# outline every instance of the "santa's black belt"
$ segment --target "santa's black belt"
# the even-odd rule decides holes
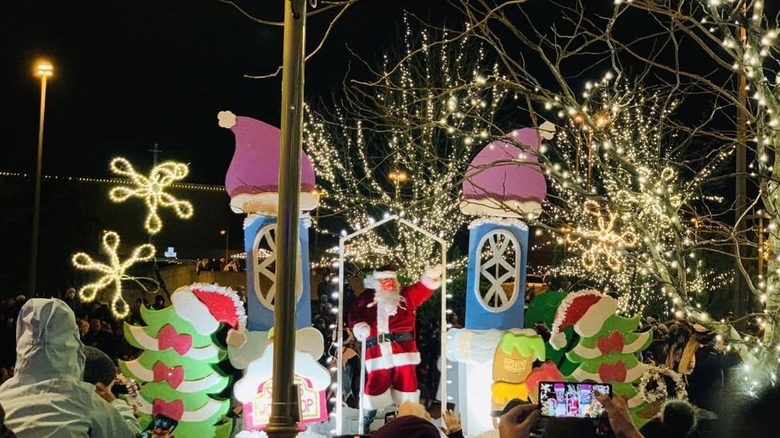
[[[401,332],[397,333],[385,334],[380,334],[375,337],[371,337],[366,340],[366,347],[372,347],[385,342],[397,342],[410,341],[414,339],[414,335],[413,332]]]

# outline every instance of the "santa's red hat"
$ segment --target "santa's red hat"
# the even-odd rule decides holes
[[[563,348],[567,343],[564,329],[572,325],[575,332],[584,337],[590,337],[596,335],[601,329],[605,321],[617,311],[617,300],[596,290],[583,290],[569,295],[560,303],[555,315],[551,331],[550,344],[557,350]]]
[[[364,280],[364,287],[372,289],[376,289],[378,286],[378,280],[391,278],[393,279],[397,279],[397,272],[395,266],[388,264],[390,265],[385,265],[373,271],[372,273],[368,274]]]
[[[171,300],[178,315],[187,321],[202,335],[210,335],[218,330],[220,324],[226,324],[236,331],[243,332],[246,328],[246,313],[242,302],[237,293],[228,287],[203,283],[195,283],[178,289],[171,295]]]

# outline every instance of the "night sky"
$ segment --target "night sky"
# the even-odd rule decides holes
[[[126,156],[144,175],[152,168],[153,156],[149,151],[157,143],[162,151],[158,159],[190,163],[190,173],[184,182],[222,185],[234,150],[234,134],[217,126],[217,113],[224,109],[279,125],[281,77],[261,80],[243,77],[272,73],[282,61],[283,29],[255,23],[230,5],[216,0],[139,0],[131,2],[88,0],[35,0],[5,4],[0,9],[0,179],[0,296],[26,291],[37,145],[41,80],[32,74],[36,58],[45,57],[55,65],[54,77],[48,82],[45,117],[43,175],[66,177],[113,177],[108,162],[115,156]],[[126,246],[146,240],[139,225],[144,214],[137,204],[112,208],[107,201],[107,185],[54,183],[43,182],[37,290],[48,293],[82,283],[70,267],[70,255],[79,250],[97,254],[101,230],[119,231]],[[306,100],[333,102],[351,63],[353,73],[361,74],[360,66],[346,46],[374,65],[397,38],[404,9],[432,23],[446,19],[447,3],[443,0],[364,0],[350,10],[334,30],[323,50],[306,65]],[[174,246],[183,259],[223,255],[226,241],[217,231],[222,227],[231,229],[231,248],[241,247],[241,217],[230,212],[226,192],[180,193],[197,204],[195,220],[173,222],[170,212],[162,212],[163,220],[170,222],[154,240],[159,250]],[[257,18],[282,21],[284,0],[244,1],[239,3]],[[316,46],[333,14],[326,13],[308,19],[308,48]],[[1,176],[3,172],[27,174],[26,178]]]
[[[225,109],[279,125],[280,78],[260,80],[243,77],[271,72],[281,63],[282,29],[254,23],[231,6],[216,0],[141,0],[130,2],[87,0],[33,0],[7,4],[0,9],[0,57],[2,61],[0,97],[0,137],[3,147],[0,171],[34,173],[38,129],[40,81],[31,74],[35,59],[42,55],[54,62],[55,76],[48,83],[44,137],[44,174],[66,176],[109,176],[108,161],[119,154],[128,158],[140,169],[148,170],[153,156],[148,152],[156,141],[163,151],[159,158],[191,163],[189,182],[222,184],[233,150],[232,133],[217,126],[216,113]],[[404,8],[436,22],[446,8],[444,0],[366,0],[350,10],[334,32],[323,51],[306,66],[306,100],[326,98],[338,91],[352,57],[346,45],[369,60],[377,59],[392,40]],[[264,19],[282,19],[283,0],[238,2]],[[310,49],[322,34],[328,17],[318,16],[309,20],[308,39]]]

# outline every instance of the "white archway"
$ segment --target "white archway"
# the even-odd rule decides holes
[[[342,346],[344,327],[344,311],[343,307],[344,285],[344,255],[346,242],[389,222],[394,221],[409,227],[437,242],[441,247],[441,264],[446,267],[447,263],[446,255],[447,241],[396,215],[391,215],[362,229],[350,234],[341,237],[339,241],[339,292],[337,333],[337,365],[336,435],[343,435],[343,389],[342,385],[343,373],[341,365],[343,360],[343,350]],[[446,408],[448,402],[447,389],[447,361],[446,357],[447,345],[447,323],[446,319],[447,307],[447,293],[446,268],[442,276],[441,297],[441,319],[440,323],[441,339],[441,349],[440,354],[441,372],[439,388],[441,393],[442,413]],[[363,408],[364,376],[361,376],[359,419],[362,429]]]

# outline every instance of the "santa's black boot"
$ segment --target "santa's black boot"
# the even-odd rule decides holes
[[[370,434],[370,427],[376,416],[377,412],[377,410],[369,410],[364,413],[363,422],[364,427],[363,428],[363,433],[366,434]]]

